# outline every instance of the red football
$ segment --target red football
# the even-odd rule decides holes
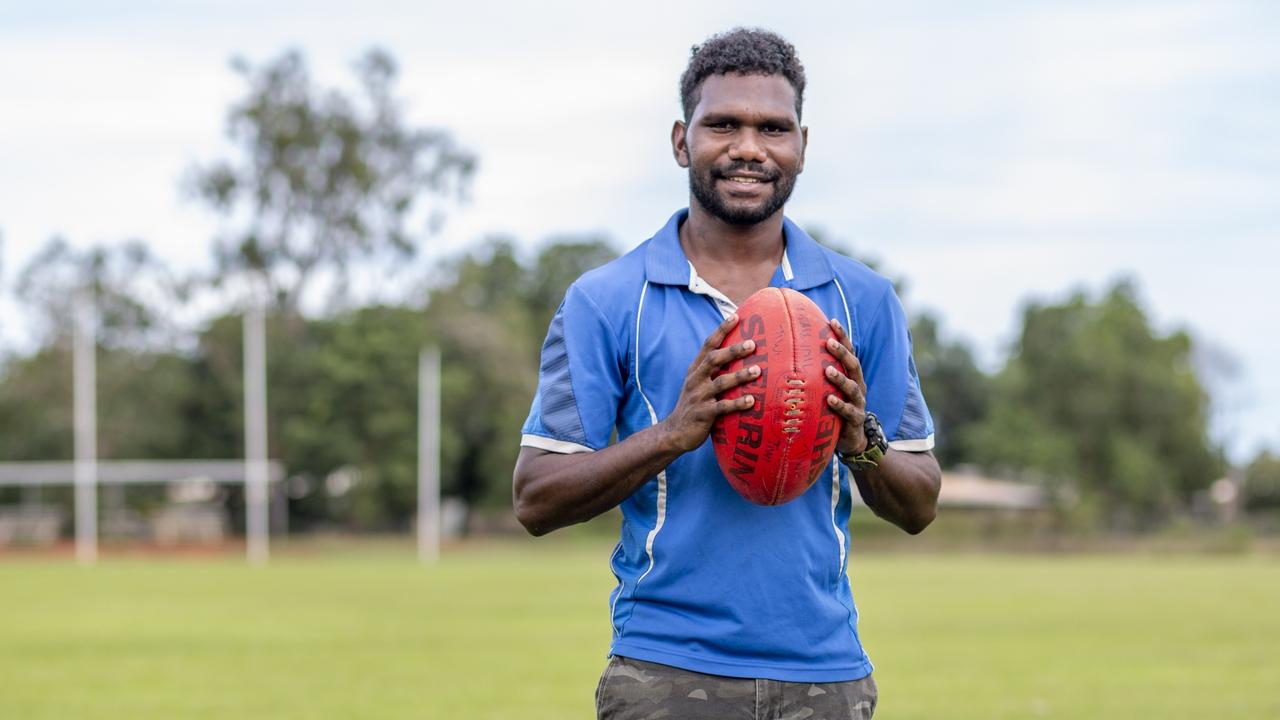
[[[760,505],[781,505],[803,494],[830,463],[843,422],[826,403],[827,395],[839,392],[825,377],[825,366],[839,363],[823,346],[832,332],[820,308],[801,293],[789,289],[765,288],[749,297],[738,309],[739,323],[721,345],[725,347],[750,339],[757,343],[754,354],[725,366],[723,372],[731,373],[754,364],[762,370],[756,379],[727,391],[721,398],[732,399],[748,394],[756,396],[752,408],[719,416],[710,433],[718,462],[729,484],[747,500]]]

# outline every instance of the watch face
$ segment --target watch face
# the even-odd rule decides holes
[[[864,431],[868,439],[870,445],[878,446],[883,449],[887,444],[881,428],[875,415],[868,412],[864,421]]]

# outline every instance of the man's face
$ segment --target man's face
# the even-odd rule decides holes
[[[700,99],[687,125],[678,121],[673,128],[673,150],[678,163],[689,170],[690,190],[694,200],[713,216],[733,225],[752,225],[768,219],[784,206],[803,167],[807,130],[801,127],[795,108],[795,90],[782,75],[745,75],[733,73],[708,77],[702,84]]]

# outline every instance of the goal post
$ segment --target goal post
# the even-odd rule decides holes
[[[419,558],[422,563],[433,563],[438,559],[441,533],[440,522],[440,408],[441,362],[439,348],[428,347],[421,350],[419,356],[418,469],[418,520],[417,525]]]
[[[97,503],[96,374],[96,307],[86,292],[76,296],[74,307],[73,389],[74,421],[74,489],[75,544],[77,561],[83,564],[94,564],[98,555]]]

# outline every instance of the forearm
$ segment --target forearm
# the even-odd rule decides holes
[[[664,420],[631,436],[624,441],[598,451],[575,454],[558,454],[526,447],[521,449],[512,478],[516,517],[532,535],[542,535],[557,529],[592,518],[618,505],[682,454],[703,445],[716,418],[727,413],[745,410],[754,404],[754,395],[744,394],[734,399],[719,399],[727,391],[760,376],[758,364],[722,374],[722,366],[752,354],[756,344],[749,339],[726,348],[721,345],[739,319],[733,314],[710,335],[688,369],[676,406]]]
[[[936,516],[938,497],[941,485],[941,471],[932,453],[901,452],[889,449],[878,466],[853,473],[858,488],[865,502],[876,514],[912,534],[916,534],[924,530]]]
[[[634,434],[624,441],[595,452],[572,454],[560,454],[522,448],[514,472],[514,500],[516,516],[529,532],[535,536],[588,520],[618,505],[646,482],[664,469],[683,452],[668,437],[663,423]]]

